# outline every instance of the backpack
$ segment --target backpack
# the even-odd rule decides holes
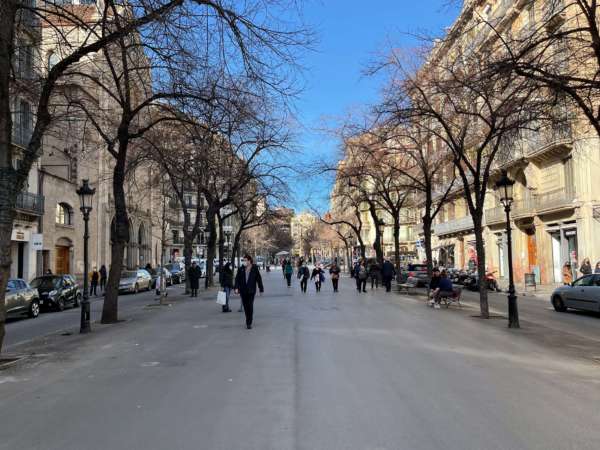
[[[359,279],[364,280],[367,278],[367,272],[364,266],[360,266],[358,275],[359,277]]]

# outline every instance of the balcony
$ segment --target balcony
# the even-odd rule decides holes
[[[172,209],[182,209],[182,207],[178,199],[170,199],[168,203],[168,207]],[[195,209],[196,209],[196,203],[192,201],[187,201],[186,206],[188,210]]]
[[[16,210],[20,212],[32,215],[38,216],[42,216],[44,213],[44,197],[41,195],[25,192],[21,192],[23,193],[18,194],[16,202]]]
[[[535,196],[535,201],[536,211],[538,214],[543,213],[549,213],[555,211],[572,207],[576,197],[573,191],[564,187],[561,187]]]
[[[529,158],[535,158],[547,153],[548,151],[553,150],[562,151],[566,147],[570,147],[573,142],[572,132],[570,126],[566,125],[559,125],[552,128],[545,128],[526,137],[525,148],[525,156]]]
[[[473,221],[471,216],[466,216],[461,218],[457,219],[434,225],[434,233],[439,236],[463,232],[471,230],[474,228]]]
[[[502,223],[505,223],[506,219],[504,208],[501,206],[496,206],[498,207],[490,208],[485,210],[485,221],[486,225],[490,225]]]

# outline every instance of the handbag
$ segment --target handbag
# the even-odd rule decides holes
[[[217,297],[216,303],[220,305],[225,306],[227,302],[227,296],[225,291],[219,291]]]

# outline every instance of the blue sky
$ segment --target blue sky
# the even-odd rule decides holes
[[[318,41],[313,52],[309,52],[304,59],[306,88],[296,104],[298,116],[302,126],[299,132],[299,143],[302,153],[298,162],[317,169],[316,159],[333,159],[340,145],[335,138],[323,130],[334,126],[349,113],[376,101],[382,84],[381,78],[370,78],[363,75],[364,68],[392,43],[396,47],[413,47],[416,42],[409,34],[438,34],[452,23],[457,14],[457,2],[449,8],[447,0],[370,0],[307,0],[303,9],[306,22],[316,32]],[[306,200],[320,209],[326,209],[330,185],[326,180],[320,179],[316,176],[300,177],[292,183],[295,197],[292,205],[297,211],[307,209]]]

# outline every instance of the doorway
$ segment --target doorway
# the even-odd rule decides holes
[[[555,232],[551,233],[552,247],[553,268],[554,280],[555,283],[562,283],[562,272],[561,245],[560,232]]]
[[[70,248],[63,246],[55,246],[55,270],[56,274],[70,274]]]

